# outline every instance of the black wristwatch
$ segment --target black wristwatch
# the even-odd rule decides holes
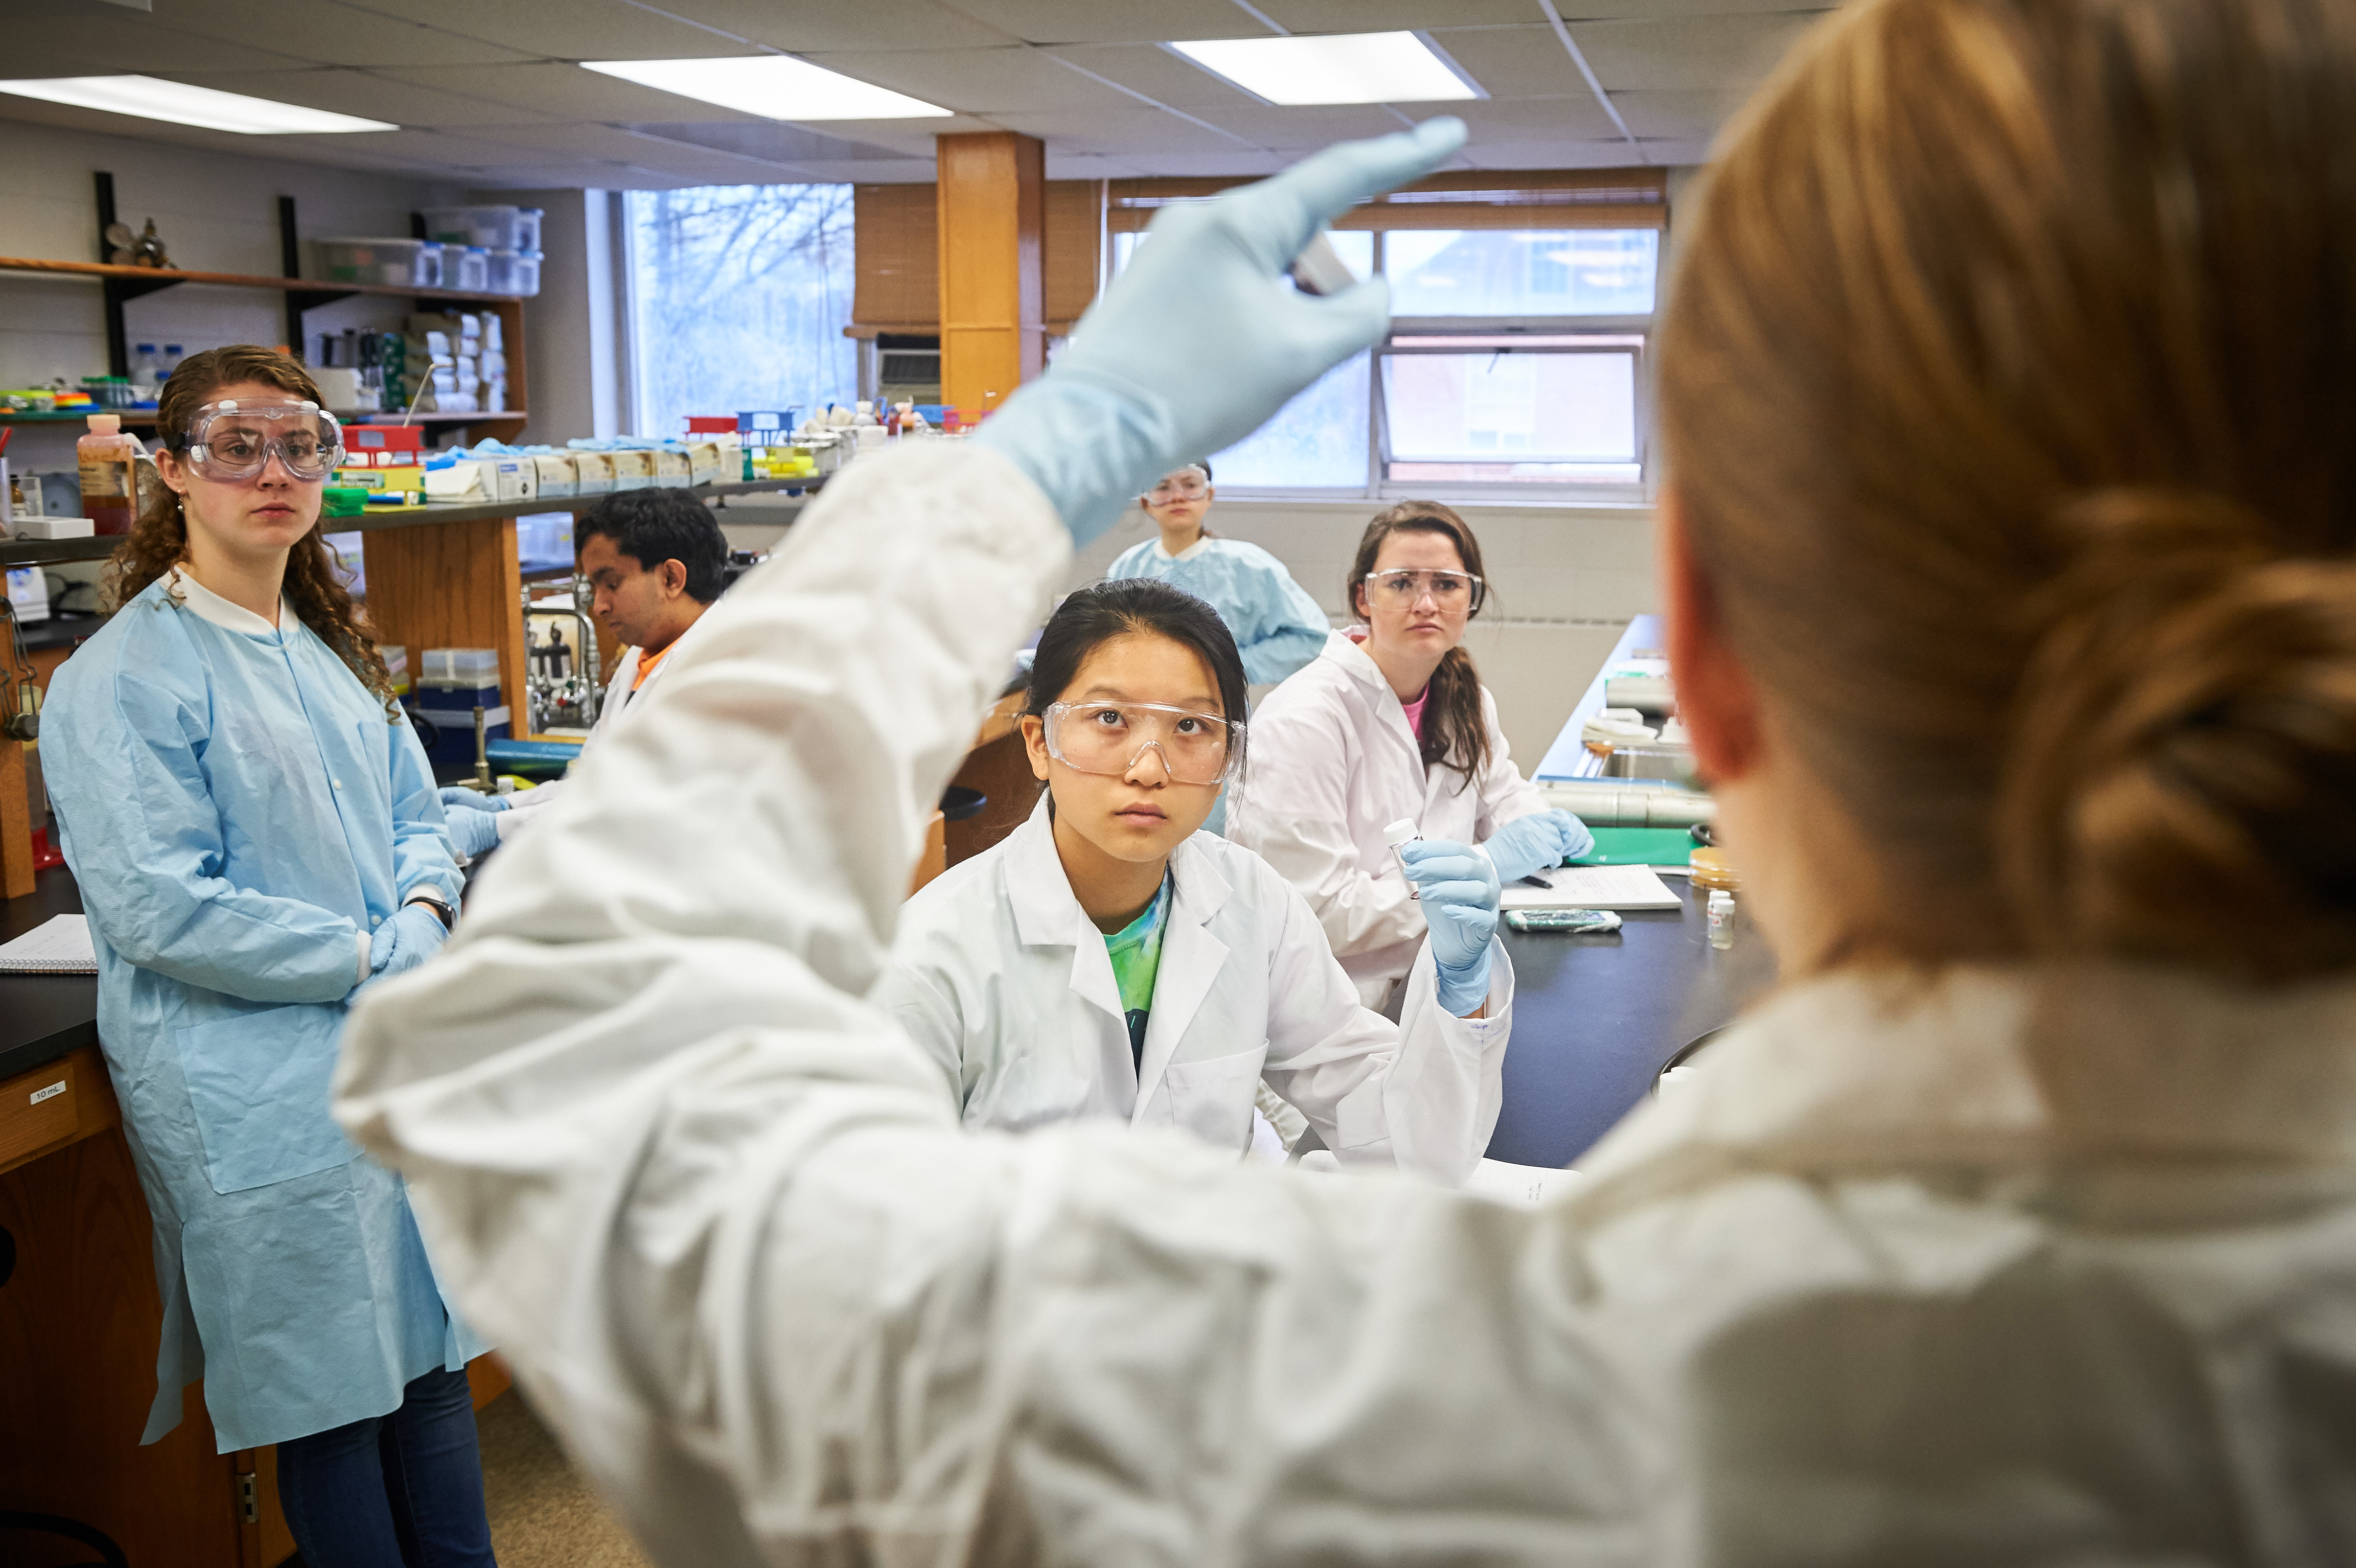
[[[446,932],[454,929],[456,913],[448,901],[436,893],[422,890],[411,893],[402,904],[404,908],[412,905],[421,905],[429,908],[443,924]]]

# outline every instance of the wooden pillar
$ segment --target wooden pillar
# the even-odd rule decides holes
[[[940,328],[943,400],[953,407],[984,411],[996,408],[1019,383],[1044,370],[1044,310],[1041,242],[1044,224],[1044,145],[1038,138],[996,131],[937,137]]]

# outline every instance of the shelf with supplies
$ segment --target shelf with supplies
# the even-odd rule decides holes
[[[61,412],[0,411],[0,425],[70,424],[82,422],[91,414],[115,413],[125,426],[155,424],[158,416],[155,409],[108,409],[91,407]],[[410,424],[460,424],[490,422],[512,422],[519,424],[528,419],[527,412],[519,409],[494,412],[419,412],[410,415]],[[333,411],[347,428],[378,423],[372,411],[367,413]]]
[[[322,517],[326,532],[373,532],[505,520],[552,512],[580,513],[603,498],[602,494],[449,505],[421,505],[377,508],[353,517]],[[65,540],[0,539],[0,568],[107,559],[124,538],[123,534]],[[713,482],[682,488],[705,499],[800,490],[806,498],[821,488],[823,478]],[[790,499],[785,510],[795,510]]]

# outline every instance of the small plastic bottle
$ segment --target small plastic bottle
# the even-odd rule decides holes
[[[148,343],[136,345],[136,355],[130,368],[129,379],[134,403],[154,402],[166,373],[156,356],[155,345]]]
[[[1407,882],[1410,899],[1419,900],[1419,887],[1412,876],[1408,874],[1408,868],[1404,857],[1399,852],[1405,843],[1419,841],[1421,836],[1413,819],[1399,819],[1387,825],[1384,831],[1387,844],[1390,847]]]
[[[166,344],[162,363],[163,372],[166,379],[176,370],[185,355],[182,345]]]
[[[1708,936],[1710,946],[1721,951],[1731,948],[1735,937],[1737,911],[1734,895],[1722,889],[1714,889],[1709,892],[1707,906]]]
[[[135,462],[143,450],[136,437],[121,432],[121,416],[112,413],[93,413],[87,416],[89,432],[76,442],[82,514],[91,521],[98,536],[130,533],[137,509],[138,485]]]

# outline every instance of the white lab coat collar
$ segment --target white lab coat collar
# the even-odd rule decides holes
[[[1229,950],[1205,929],[1234,891],[1216,864],[1191,837],[1173,850],[1171,870],[1175,887],[1162,945],[1136,1103],[1141,1113],[1225,962]],[[1008,837],[1005,854],[1006,886],[1019,940],[1026,946],[1070,946],[1074,951],[1070,989],[1124,1025],[1126,1016],[1103,936],[1079,905],[1055,847],[1048,796],[1044,793],[1031,816]]]
[[[1381,670],[1359,642],[1340,631],[1331,631],[1319,658],[1332,662],[1365,693],[1382,721],[1382,733],[1403,748],[1413,763],[1419,784],[1424,775],[1421,745],[1407,717],[1405,708]]]
[[[249,635],[271,636],[300,621],[288,600],[282,595],[279,622],[275,625],[206,587],[182,567],[177,565],[170,570],[170,590],[176,594],[183,607],[210,623],[229,630]]]
[[[1183,551],[1173,555],[1168,552],[1158,536],[1151,542],[1155,555],[1163,561],[1175,563],[1193,559],[1205,553],[1212,542],[1212,537],[1205,532],[1198,535],[1196,542]]]
[[[2272,989],[2236,988],[2172,971],[2123,966],[2020,967],[1960,967],[1941,974],[1891,969],[1836,975],[1797,986],[1768,1002],[1697,1058],[1694,1087],[1674,1090],[1613,1132],[1586,1161],[1581,1201],[1614,1209],[1753,1168],[1855,1173],[1922,1169],[1927,1164],[2028,1167],[2124,1156],[2185,1166],[2252,1160],[2281,1171],[2356,1160],[2356,983],[2341,981]]]

